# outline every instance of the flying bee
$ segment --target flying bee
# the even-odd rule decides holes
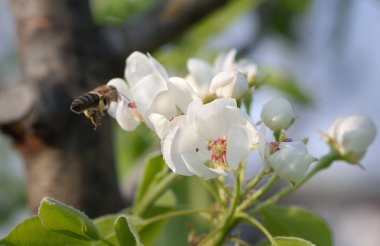
[[[104,116],[104,110],[108,109],[112,101],[113,102],[117,102],[120,96],[116,88],[112,86],[103,85],[98,87],[97,87],[91,91],[84,94],[80,96],[73,101],[71,105],[71,111],[78,114],[84,113],[85,116],[90,119],[93,125],[95,130],[101,125],[101,121]]]

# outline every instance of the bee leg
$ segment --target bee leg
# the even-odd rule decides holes
[[[100,120],[97,114],[97,112],[95,112],[92,110],[87,109],[89,110],[84,110],[84,113],[87,118],[89,118],[94,126],[94,130],[96,130],[98,125],[99,125],[99,120]]]

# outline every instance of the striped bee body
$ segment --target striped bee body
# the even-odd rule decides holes
[[[116,102],[119,100],[119,96],[118,92],[115,87],[103,85],[96,88],[95,89],[80,96],[73,101],[71,105],[71,111],[79,114],[82,113],[88,118],[89,118],[94,126],[94,131],[101,124],[101,120],[104,115],[103,111],[109,108],[111,102]]]

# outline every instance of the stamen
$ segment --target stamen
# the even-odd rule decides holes
[[[219,137],[213,140],[208,141],[207,150],[211,152],[211,156],[210,159],[211,163],[211,167],[216,168],[230,169],[228,165],[227,164],[226,156],[227,144],[227,139],[224,135],[223,137]]]
[[[128,107],[132,109],[136,109],[137,107],[136,102],[132,101],[134,102],[129,102],[127,105]]]

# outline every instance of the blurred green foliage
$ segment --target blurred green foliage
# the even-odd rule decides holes
[[[99,23],[104,24],[118,24],[142,11],[154,3],[154,0],[95,0],[91,0],[90,3],[94,20]]]
[[[310,0],[269,0],[264,2],[258,9],[259,19],[261,26],[263,32],[269,34],[279,34],[284,37],[292,41],[296,40],[294,29],[294,22],[296,18],[305,13],[308,8],[310,4]]]

